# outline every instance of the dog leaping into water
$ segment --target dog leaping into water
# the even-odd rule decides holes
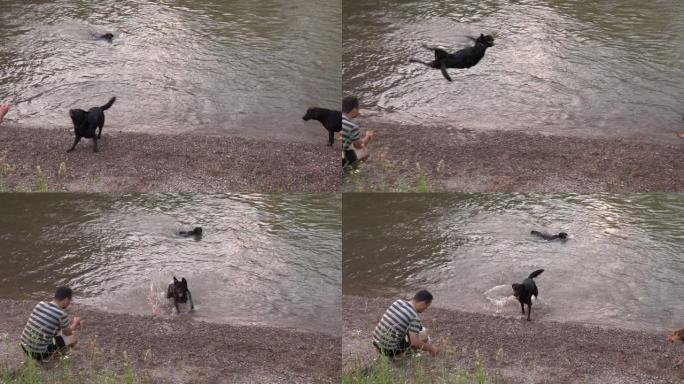
[[[494,38],[490,35],[481,34],[478,38],[467,37],[474,41],[476,45],[465,48],[453,53],[449,53],[441,47],[433,47],[423,44],[424,48],[434,51],[435,57],[434,61],[428,62],[412,58],[409,62],[422,64],[434,69],[441,69],[442,75],[449,81],[453,81],[447,72],[447,68],[456,68],[460,69],[469,68],[476,65],[485,55],[486,49],[494,45]]]

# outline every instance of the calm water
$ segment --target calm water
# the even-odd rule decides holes
[[[682,118],[684,114],[684,3],[680,0],[630,1],[489,1],[467,2],[439,1],[373,1],[345,0],[343,18],[343,93],[359,95],[368,111],[383,119],[427,125],[446,125],[460,128],[518,130],[569,135],[635,137],[659,141],[680,142],[673,132],[684,129]],[[467,70],[449,70],[454,82],[449,84],[439,72],[407,61],[413,56],[431,61],[431,53],[421,48],[421,44],[441,45],[453,51],[472,44],[464,36],[476,36],[481,33],[495,35],[495,43],[478,65]]]
[[[341,4],[339,0],[320,0],[314,8],[310,2],[299,0],[231,1],[137,0],[84,2],[71,0],[51,1],[0,0],[0,99],[8,99],[16,105],[7,118],[15,124],[66,129],[71,126],[68,114],[69,108],[102,105],[114,94],[119,98],[107,115],[107,129],[142,132],[232,134],[304,141],[324,142],[322,128],[313,123],[305,123],[301,119],[307,107],[314,105],[339,109],[341,82]],[[112,43],[91,40],[90,32],[108,32],[116,35]]]
[[[70,284],[75,290],[78,301],[110,311],[161,316],[174,316],[173,304],[163,296],[173,275],[187,278],[195,303],[197,319],[223,323],[279,325],[335,333],[340,328],[341,240],[340,202],[329,195],[73,195],[7,195],[0,195],[0,297],[20,299],[42,299],[51,295],[55,285]],[[204,237],[199,241],[175,236],[175,231],[196,225],[204,227]]]
[[[520,306],[512,295],[511,283],[521,281],[539,267],[546,270],[536,281],[540,291],[539,300],[533,304],[533,317],[537,319],[576,322],[661,331],[681,327],[684,316],[684,254],[684,195],[667,194],[615,196],[607,195],[517,195],[511,194],[347,195],[343,197],[343,293],[387,297],[408,297],[421,288],[429,288],[436,296],[435,306],[453,309],[515,317],[520,316]],[[569,233],[570,239],[564,243],[543,241],[530,235],[532,229]]]

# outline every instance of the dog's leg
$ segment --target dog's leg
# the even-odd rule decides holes
[[[74,142],[71,148],[66,151],[68,152],[72,152],[75,148],[78,142],[80,141],[81,137],[79,136],[75,136]]]
[[[98,148],[97,143],[98,138],[94,136],[93,137],[93,141],[94,145],[93,152],[98,152]]]
[[[329,131],[329,135],[328,146],[332,146],[334,142],[334,134],[336,134],[332,131]]]
[[[188,298],[190,302],[190,311],[194,311],[194,305],[193,303],[191,294],[189,290],[187,290]]]
[[[528,310],[527,317],[527,321],[531,321],[530,317],[531,315],[531,308],[532,304],[530,304],[532,303],[528,304]]]
[[[441,71],[444,77],[450,82],[452,82],[452,80],[449,75],[447,71],[446,62],[446,60],[442,60],[441,65]]]
[[[520,305],[521,303],[522,312],[523,316],[525,314],[524,303],[521,302]]]
[[[174,297],[174,304],[177,311],[177,314],[181,314],[180,313],[178,298],[176,297]]]

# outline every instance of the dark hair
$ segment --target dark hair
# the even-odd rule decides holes
[[[431,303],[433,299],[433,295],[429,292],[426,290],[421,290],[415,294],[413,299],[417,302],[425,302],[429,304]]]
[[[353,96],[348,96],[343,99],[342,104],[342,109],[343,113],[348,113],[352,111],[354,109],[359,107],[359,103],[358,98],[357,98]]]
[[[63,300],[67,298],[71,299],[72,297],[72,292],[71,288],[64,286],[60,287],[58,287],[55,293],[54,298],[59,301]]]

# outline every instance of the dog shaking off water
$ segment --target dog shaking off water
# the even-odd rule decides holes
[[[175,307],[178,313],[180,313],[179,307],[179,303],[186,303],[189,299],[190,303],[190,311],[194,311],[194,306],[191,294],[188,288],[188,284],[186,279],[184,277],[180,282],[174,275],[173,279],[173,283],[169,284],[167,291],[167,298],[173,298]]]
[[[95,107],[91,108],[87,111],[80,109],[72,109],[68,112],[73,122],[75,138],[73,145],[67,152],[73,151],[81,138],[91,138],[94,144],[93,151],[98,152],[97,144],[97,140],[101,138],[102,129],[104,125],[105,119],[104,111],[108,109],[114,104],[116,97],[112,97],[106,104],[100,107]],[[99,132],[96,133],[97,128],[99,128]]]
[[[448,81],[452,81],[447,71],[447,68],[455,68],[460,69],[469,68],[476,65],[485,55],[486,49],[494,45],[494,38],[490,35],[481,34],[478,38],[467,37],[475,41],[475,45],[470,47],[465,48],[453,53],[449,53],[442,48],[423,45],[424,48],[434,51],[435,58],[432,62],[427,62],[416,59],[410,59],[410,62],[423,64],[434,69],[441,69],[442,74]]]
[[[527,320],[530,321],[531,309],[532,302],[531,301],[532,296],[538,297],[538,290],[536,285],[533,279],[539,276],[545,269],[541,269],[535,271],[530,274],[528,278],[524,280],[522,284],[512,284],[514,295],[517,298],[521,305],[522,310],[522,314],[525,314],[524,304],[527,304],[528,306]]]

